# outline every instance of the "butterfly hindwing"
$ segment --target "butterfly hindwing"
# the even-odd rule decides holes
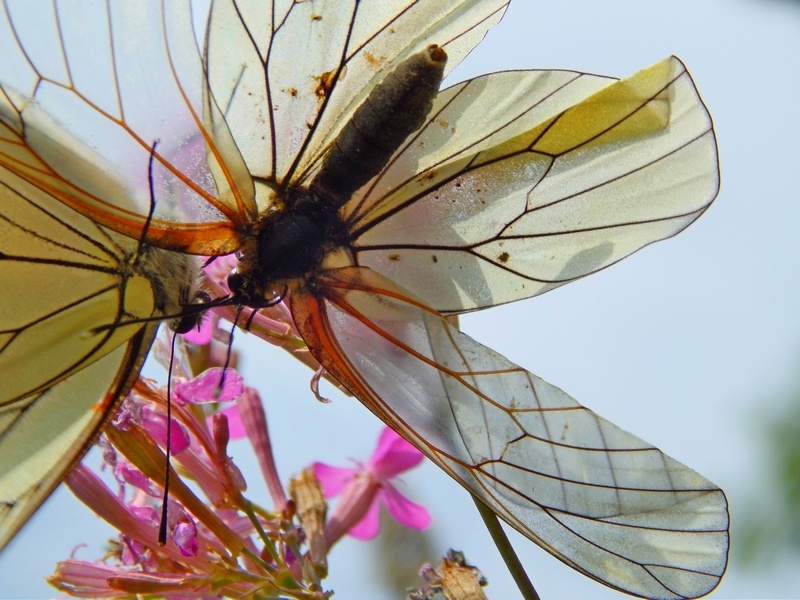
[[[727,501],[719,488],[692,470],[577,403],[574,399],[448,324],[446,319],[391,281],[366,268],[343,268],[322,273],[313,288],[292,291],[291,306],[299,329],[319,362],[388,425],[400,432],[430,458],[524,535],[583,573],[630,594],[655,598],[680,598],[701,596],[716,586],[727,564],[719,549],[727,546]]]

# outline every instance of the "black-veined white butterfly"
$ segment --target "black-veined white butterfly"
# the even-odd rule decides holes
[[[148,246],[104,228],[71,210],[45,191],[0,166],[0,297],[0,372],[3,378],[0,393],[0,548],[4,546],[86,452],[137,377],[158,325],[142,321],[161,315],[179,315],[193,298],[199,272],[192,257]]]
[[[105,226],[162,248],[212,256],[240,251],[240,270],[231,280],[238,294],[256,306],[276,294],[283,295],[312,354],[346,388],[515,528],[568,564],[607,585],[635,595],[678,598],[701,596],[715,587],[726,566],[728,514],[724,493],[700,475],[576,403],[572,398],[450,326],[443,317],[533,296],[601,269],[648,244],[678,233],[705,211],[718,190],[716,146],[710,119],[682,62],[672,57],[621,82],[571,71],[500,72],[460,83],[439,93],[421,126],[352,195],[326,165],[333,147],[354,134],[346,125],[388,73],[434,43],[433,63],[447,55],[446,75],[501,17],[508,2],[500,1],[337,2],[214,2],[206,35],[197,37],[187,3],[112,3],[90,16],[61,5],[51,23],[36,15],[35,37],[15,11],[2,37],[12,57],[2,69],[4,122],[13,134],[1,139],[0,163]],[[125,197],[139,201],[139,211],[122,206],[95,175],[64,156],[75,140],[106,159],[100,167],[124,182]],[[155,159],[156,214],[150,221],[146,179],[153,140],[161,141]],[[376,106],[376,132],[398,125]],[[108,40],[100,49],[85,40]],[[195,44],[204,38],[202,61]]]

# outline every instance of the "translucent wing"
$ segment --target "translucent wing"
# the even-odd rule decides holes
[[[134,240],[109,232],[65,206],[56,198],[0,166],[0,326],[0,481],[0,549],[5,545],[87,450],[138,374],[156,330],[156,325],[129,324],[132,320],[177,313],[195,288],[196,269],[188,257],[152,248],[140,248]]]
[[[252,181],[222,119],[213,117],[216,106],[207,96],[202,61],[198,50],[190,4],[178,2],[102,3],[99,11],[87,11],[83,5],[54,3],[52,12],[31,9],[27,4],[3,5],[0,17],[0,165],[28,179],[88,217],[139,240],[151,206],[148,179],[153,146],[157,144],[153,172],[156,193],[155,218],[149,223],[147,240],[162,247],[195,253],[218,254],[233,252],[241,244],[237,233],[256,218]]]
[[[719,185],[716,145],[710,117],[684,65],[674,56],[619,82],[575,72],[541,71],[496,73],[464,82],[441,92],[425,126],[409,139],[383,171],[344,207],[344,218],[353,236],[356,261],[387,275],[443,313],[465,312],[537,295],[608,266],[652,242],[675,235],[699,217],[715,198]]]
[[[259,183],[297,183],[304,180],[331,140],[383,73],[434,39],[450,52],[452,68],[502,16],[508,0],[470,0],[453,4],[433,1],[373,2],[214,3],[206,43],[205,66],[198,52],[191,5],[184,1],[164,3],[152,0],[140,3],[105,3],[104,10],[89,14],[79,6],[58,3],[52,14],[29,10],[23,3],[13,12],[5,4],[0,25],[0,48],[5,59],[0,66],[0,120],[7,130],[0,140],[0,164],[52,190],[64,202],[105,226],[140,240],[150,206],[146,175],[152,146],[157,142],[155,217],[147,228],[146,241],[162,248],[216,256],[238,250],[260,214],[272,204],[284,202],[273,185],[265,190]],[[120,206],[102,174],[122,183],[133,205]],[[91,158],[99,167],[89,176],[68,159],[73,153]]]
[[[321,155],[373,87],[400,62],[432,43],[443,46],[449,55],[448,69],[452,69],[502,17],[509,0],[470,0],[455,2],[396,0],[373,2],[350,0],[327,0],[312,2],[269,3],[253,1],[213,4],[206,49],[209,85],[254,178],[283,186],[306,181]]]
[[[153,336],[153,331],[143,330],[129,341],[77,373],[41,392],[0,405],[0,550],[7,544],[87,451],[118,404],[135,380]],[[5,376],[6,371],[0,356],[0,367]]]
[[[323,273],[311,291],[301,288],[292,291],[291,306],[300,330],[318,361],[374,412],[519,531],[569,565],[610,586],[633,595],[654,598],[692,598],[706,594],[716,586],[726,566],[728,513],[726,498],[721,490],[692,470],[575,402],[571,397],[450,326],[444,318],[387,279],[366,268],[344,268]]]

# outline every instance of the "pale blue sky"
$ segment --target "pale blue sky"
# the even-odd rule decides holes
[[[760,451],[753,423],[792,382],[800,362],[800,276],[800,187],[798,183],[800,126],[797,109],[800,92],[800,7],[793,3],[763,0],[629,0],[542,2],[515,0],[503,21],[455,72],[452,81],[496,70],[516,68],[566,68],[624,77],[672,53],[684,60],[714,118],[722,163],[722,190],[716,202],[698,222],[677,237],[648,248],[608,270],[535,299],[465,317],[461,325],[468,333],[571,394],[579,401],[702,473],[728,492],[734,528],[746,497],[770,491],[758,488],[766,478],[757,472]],[[307,389],[308,371],[262,341],[238,339],[247,345],[244,375],[251,374],[265,397],[283,477],[322,456],[331,463],[369,456],[379,431],[378,422],[354,400],[336,396],[332,405],[319,405]],[[45,597],[55,595],[40,579],[81,540],[91,544],[79,556],[98,557],[106,532],[93,532],[97,521],[66,492],[60,490],[0,558],[0,597]],[[489,577],[489,598],[512,599],[518,596],[466,493],[431,464],[405,477],[410,495],[430,508],[435,518],[434,538],[440,551],[457,547]],[[576,573],[515,533],[511,536],[543,599],[570,598],[612,599],[624,597]],[[800,578],[794,557],[757,572],[743,571],[735,561],[713,598],[800,597]],[[339,598],[383,598],[371,586],[371,545],[347,540],[332,551],[329,584]],[[263,492],[253,485],[254,499]]]

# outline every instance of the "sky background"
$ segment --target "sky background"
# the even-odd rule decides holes
[[[736,532],[753,503],[770,504],[774,490],[766,472],[763,433],[767,420],[787,410],[781,399],[792,391],[800,363],[800,195],[799,191],[800,3],[775,0],[628,0],[544,2],[515,0],[503,20],[451,76],[450,83],[491,71],[524,68],[564,68],[624,77],[673,53],[685,61],[714,119],[721,155],[722,189],[718,199],[699,221],[675,238],[649,247],[607,270],[534,299],[463,317],[462,329],[572,395],[577,400],[703,474],[725,490],[730,500],[734,546],[728,573],[712,598],[800,598],[798,555],[781,554],[750,569],[737,561]],[[315,459],[345,466],[349,457],[367,460],[381,426],[356,400],[327,391],[334,402],[320,405],[308,391],[309,372],[283,352],[239,334],[245,377],[264,397],[280,471],[284,480]],[[59,490],[0,558],[0,598],[38,598],[56,595],[41,579],[80,543],[89,545],[76,554],[89,560],[100,556],[109,531],[65,490]],[[466,492],[430,464],[404,476],[404,492],[430,509],[436,522],[428,534],[436,556],[455,546],[488,577],[490,599],[513,599],[519,597]],[[575,572],[512,531],[511,538],[543,600],[558,598],[626,598]],[[339,598],[399,598],[381,586],[374,561],[378,546],[347,539],[331,551],[328,584]],[[246,445],[233,446],[234,458],[246,474],[255,470]],[[251,498],[269,504],[263,488],[252,475]]]

